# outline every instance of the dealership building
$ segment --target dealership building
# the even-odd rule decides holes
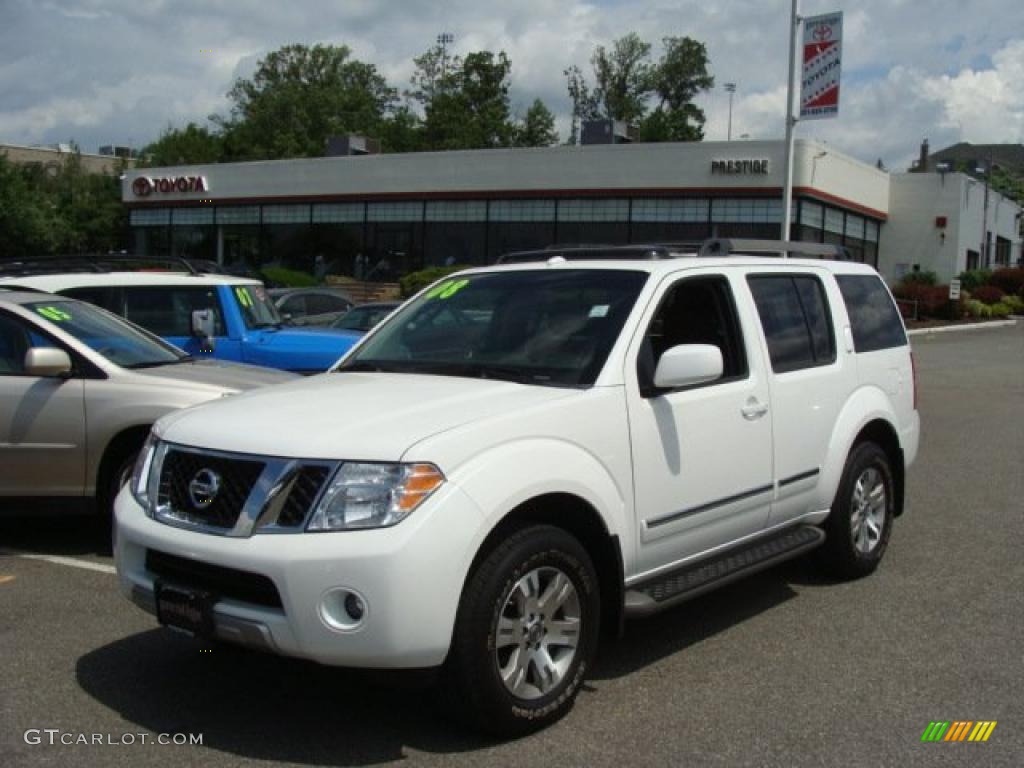
[[[273,262],[309,270],[318,255],[334,271],[364,278],[387,279],[430,265],[491,263],[503,253],[561,243],[695,243],[709,237],[779,238],[785,169],[784,144],[779,141],[614,144],[395,154],[376,154],[128,170],[123,181],[123,199],[129,210],[135,253],[192,256],[228,264]],[[795,145],[791,235],[794,239],[843,245],[854,259],[873,264],[890,280],[915,267],[936,270],[945,280],[974,263],[1015,263],[1021,258],[1020,208],[972,179],[953,173],[891,174],[851,158],[827,144],[798,140]]]

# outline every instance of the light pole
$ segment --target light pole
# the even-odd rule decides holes
[[[736,83],[732,82],[728,82],[724,84],[724,88],[729,94],[728,122],[727,137],[727,141],[731,141],[732,114],[733,106],[733,97],[736,90]]]
[[[436,39],[441,52],[441,75],[442,80],[446,74],[447,56],[447,46],[454,42],[454,34],[447,32],[441,32]]]

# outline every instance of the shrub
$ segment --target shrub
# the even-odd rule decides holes
[[[991,274],[990,270],[980,269],[962,271],[958,277],[960,281],[962,290],[972,292],[978,287],[988,284]]]
[[[413,295],[423,288],[450,273],[466,268],[466,266],[436,266],[410,273],[400,279],[401,294],[404,299]]]
[[[1011,309],[1005,304],[1001,302],[993,304],[989,307],[992,318],[1007,318],[1011,313]]]
[[[910,272],[904,275],[901,280],[901,283],[906,285],[915,284],[930,286],[934,286],[938,281],[937,274],[933,271],[923,271]]]
[[[991,310],[989,306],[977,300],[970,300],[966,302],[966,307],[968,315],[973,318],[982,318],[991,316]]]
[[[999,302],[1009,307],[1012,314],[1024,314],[1024,299],[1016,295],[1007,295]]]
[[[990,277],[988,284],[998,288],[1007,294],[1016,294],[1024,290],[1024,268],[1002,268],[993,272]]]
[[[261,270],[261,274],[268,283],[284,287],[309,287],[317,285],[316,279],[311,275],[307,273],[282,267],[266,267]]]
[[[918,283],[901,283],[893,289],[894,296],[899,299],[917,302],[917,308],[918,316],[922,318],[959,319],[965,313],[964,299],[952,302],[949,298],[949,285],[929,285]]]
[[[990,305],[997,303],[1005,296],[1004,291],[992,285],[984,285],[976,288],[972,293],[972,298],[983,303]]]

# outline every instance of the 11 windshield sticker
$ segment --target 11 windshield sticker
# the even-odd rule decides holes
[[[54,322],[65,322],[73,319],[70,313],[62,309],[51,306],[35,307],[35,310],[38,314],[47,319]]]
[[[436,286],[427,293],[426,299],[448,299],[455,295],[470,282],[466,279],[458,280],[447,280]]]

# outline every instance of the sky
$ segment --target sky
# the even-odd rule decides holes
[[[733,140],[783,137],[791,0],[509,0],[500,4],[473,0],[290,0],[0,0],[0,142],[27,145],[74,141],[88,153],[107,143],[143,147],[169,126],[179,127],[230,110],[226,95],[236,77],[251,75],[261,57],[285,44],[346,44],[357,58],[375,64],[395,88],[408,88],[414,57],[431,46],[441,31],[454,35],[453,53],[506,50],[512,62],[511,101],[519,115],[538,96],[556,113],[562,138],[567,134],[569,106],[563,69],[575,63],[589,74],[592,49],[634,30],[651,44],[656,58],[664,36],[689,36],[706,44],[716,86],[697,101],[707,114],[705,140],[725,140],[730,102],[722,85],[736,82],[732,116]],[[802,0],[799,12],[806,16],[844,10],[843,77],[839,118],[800,123],[796,136],[821,140],[868,163],[881,159],[891,170],[906,170],[925,137],[936,150],[954,143],[1024,143],[1024,3],[1019,0],[857,0]]]

